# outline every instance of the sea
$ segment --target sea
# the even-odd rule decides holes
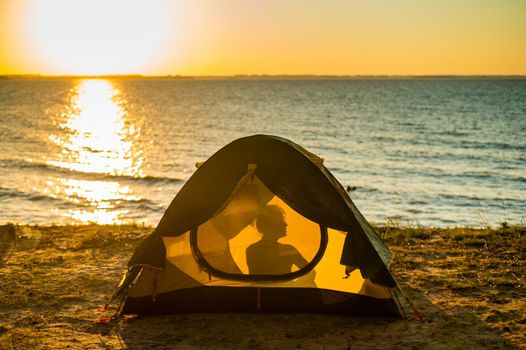
[[[0,79],[0,223],[32,224],[135,223],[155,226],[172,200],[195,170],[195,163],[204,161],[223,146],[240,137],[255,134],[277,135],[290,139],[323,158],[325,165],[349,192],[351,198],[367,220],[374,224],[419,227],[482,227],[526,223],[526,80],[517,78],[286,78],[258,79],[148,79],[132,78],[98,79]]]

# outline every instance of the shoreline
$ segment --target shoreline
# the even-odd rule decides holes
[[[459,228],[455,229],[376,227],[377,231],[387,243],[394,255],[391,269],[404,290],[423,314],[425,321],[364,318],[310,314],[197,314],[144,317],[125,316],[108,324],[96,324],[97,308],[104,304],[118,282],[134,249],[154,228],[140,224],[122,225],[56,225],[52,226],[24,225],[10,226],[14,231],[0,226],[0,311],[4,315],[0,320],[0,348],[13,349],[40,348],[50,349],[123,348],[138,349],[159,348],[198,349],[363,349],[424,348],[428,349],[461,348],[499,349],[526,348],[526,226],[513,226],[488,229]]]

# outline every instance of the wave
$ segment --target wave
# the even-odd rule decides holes
[[[446,169],[435,166],[430,166],[417,168],[411,163],[406,167],[396,167],[386,168],[392,177],[403,178],[413,177],[446,180],[462,181],[473,180],[478,180],[485,183],[489,180],[493,183],[499,183],[516,182],[521,183],[526,182],[526,177],[515,174],[509,174],[498,170],[515,170],[517,167],[495,168],[495,170],[471,170],[465,171],[459,170],[455,172],[450,169]]]
[[[62,199],[49,195],[38,193],[29,193],[14,189],[0,187],[0,200],[17,199],[22,199],[34,202],[49,202],[53,204],[69,204],[68,202]]]
[[[49,164],[29,161],[25,160],[16,160],[9,159],[5,160],[0,160],[0,167],[4,167],[10,169],[15,168],[27,170],[27,169],[65,175],[89,180],[98,181],[119,180],[140,183],[144,183],[149,185],[160,184],[174,184],[183,182],[183,180],[176,178],[152,176],[142,176],[120,175],[92,172],[86,172],[75,170]]]
[[[447,194],[441,193],[443,194],[438,194],[438,197],[448,200],[460,200],[471,203],[474,202],[478,202],[482,203],[483,202],[485,206],[490,206],[494,205],[499,206],[503,205],[505,203],[516,203],[520,205],[525,202],[520,199],[508,197],[480,197],[468,195],[456,194]],[[467,205],[470,206],[471,204]]]
[[[445,179],[468,180],[481,180],[478,182],[488,183],[490,179],[492,183],[497,183],[501,184],[509,182],[516,183],[522,183],[526,182],[526,178],[525,177],[496,172],[482,171],[477,171],[454,173],[450,173],[443,171],[434,171],[437,173],[431,172],[422,173],[422,174],[436,178]]]
[[[441,136],[466,137],[471,135],[469,134],[471,133],[456,130],[447,130],[443,131],[437,131],[429,133],[432,135]]]
[[[63,198],[58,197],[41,193],[31,193],[9,188],[0,187],[0,201],[7,200],[18,199],[28,201],[34,203],[41,203],[51,205],[60,209],[81,208],[95,208],[91,202],[82,197],[76,196],[70,196]],[[147,211],[157,213],[162,213],[166,208],[154,201],[144,198],[132,198],[128,199],[118,198],[104,201],[105,202],[111,203],[111,210],[115,210],[128,209],[128,210],[142,212]]]
[[[526,151],[526,144],[515,144],[500,142],[484,142],[468,140],[464,140],[460,142],[459,141],[458,145],[463,148],[472,149],[486,149],[503,150],[507,150]]]
[[[119,202],[116,209],[130,209],[133,211],[137,211],[140,213],[147,211],[157,213],[163,213],[167,208],[158,203],[144,198],[139,199],[129,200]]]

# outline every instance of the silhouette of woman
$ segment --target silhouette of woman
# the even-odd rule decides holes
[[[290,273],[294,264],[299,269],[303,268],[308,263],[293,245],[278,243],[279,239],[286,236],[287,223],[285,222],[283,210],[279,206],[273,205],[267,205],[262,209],[260,214],[256,218],[256,228],[261,233],[262,237],[259,241],[249,246],[246,251],[247,263],[250,274],[273,274],[277,275]]]

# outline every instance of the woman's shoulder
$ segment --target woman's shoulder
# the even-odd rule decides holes
[[[294,253],[298,253],[298,252],[297,248],[292,245],[288,244],[280,244],[280,249],[284,252]]]

